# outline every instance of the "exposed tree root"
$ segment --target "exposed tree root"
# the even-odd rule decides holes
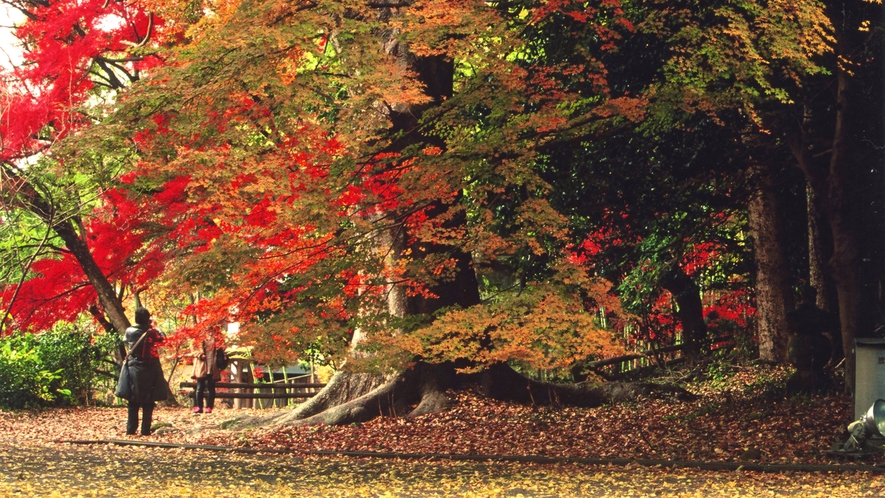
[[[325,388],[316,396],[295,410],[273,419],[271,423],[283,425],[311,425],[315,424],[342,425],[367,421],[380,416],[414,416],[442,411],[448,407],[447,389],[476,386],[481,393],[493,399],[530,405],[561,405],[591,407],[626,401],[643,396],[665,395],[688,400],[692,395],[677,386],[646,383],[609,383],[599,387],[587,387],[575,384],[557,384],[540,382],[529,379],[503,364],[491,367],[478,374],[456,375],[451,365],[434,365],[421,362],[399,375],[386,377],[371,374],[343,372],[336,374]]]
[[[379,416],[410,416],[441,411],[446,408],[448,401],[444,393],[452,386],[453,377],[446,374],[446,368],[424,363],[419,363],[399,375],[385,376],[364,373],[338,372],[321,392],[292,412],[277,419],[274,423],[304,425],[318,424],[337,425],[368,421]]]
[[[353,405],[358,399],[376,392],[382,392],[389,389],[392,378],[383,376],[365,373],[339,372],[332,377],[325,388],[294,410],[283,422],[308,419],[316,416],[329,417],[323,413],[333,410],[341,411],[349,404]],[[333,421],[317,420],[317,423],[333,424]]]

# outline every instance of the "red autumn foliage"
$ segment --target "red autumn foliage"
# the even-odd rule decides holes
[[[3,112],[16,118],[0,120],[0,134],[4,138],[0,155],[5,161],[28,157],[91,122],[74,108],[89,99],[95,86],[118,87],[124,83],[107,73],[97,73],[92,64],[97,60],[106,66],[118,66],[133,76],[158,64],[160,60],[155,57],[139,57],[116,63],[137,44],[153,33],[163,32],[162,20],[148,14],[136,4],[127,2],[108,2],[104,0],[58,0],[50,2],[29,4],[29,20],[21,24],[15,34],[18,39],[28,40],[28,49],[23,52],[24,63],[12,70],[14,84],[7,81],[8,98]]]

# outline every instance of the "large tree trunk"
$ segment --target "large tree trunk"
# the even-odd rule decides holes
[[[343,424],[368,420],[375,417],[386,415],[413,416],[442,410],[449,404],[444,392],[458,385],[453,364],[434,365],[419,361],[411,368],[398,374],[389,375],[355,372],[345,370],[337,373],[317,395],[280,420],[281,423],[313,424]],[[433,291],[439,298],[431,300],[416,297],[408,298],[401,286],[392,286],[388,291],[388,309],[393,316],[402,316],[406,313],[415,314],[431,314],[440,308],[455,305],[466,307],[477,304],[479,300],[478,283],[468,254],[455,251],[457,261],[455,277],[433,287]],[[363,338],[358,331],[353,335],[352,354],[357,355],[360,342]],[[445,250],[444,246],[429,246],[425,244],[421,249]],[[396,240],[403,240],[398,235]]]
[[[759,184],[758,192],[749,202],[749,221],[754,244],[754,251],[756,267],[756,301],[760,359],[771,363],[784,363],[787,359],[787,345],[789,338],[789,331],[786,313],[794,308],[794,302],[788,279],[788,266],[781,239],[782,235],[777,198],[771,188],[770,175],[761,165],[755,165],[752,170]]]
[[[442,409],[447,402],[443,392],[452,386],[454,370],[452,366],[429,365],[418,361],[414,367],[398,374],[385,375],[350,371],[346,364],[317,395],[285,417],[281,423],[314,423],[337,424],[363,421],[382,415],[399,415],[425,413]],[[397,40],[395,27],[388,31],[381,32],[381,45],[387,56],[396,58],[403,73],[414,73],[418,75],[431,101],[420,106],[404,103],[388,102],[381,106],[388,108],[392,137],[401,134],[388,151],[398,151],[425,138],[417,132],[420,116],[428,107],[439,104],[453,95],[454,62],[440,57],[417,57]],[[402,318],[410,314],[431,312],[450,302],[453,295],[470,295],[476,297],[469,303],[458,303],[468,306],[479,302],[476,279],[468,255],[461,253],[459,259],[455,288],[448,282],[432,290],[441,298],[430,304],[408,297],[403,286],[392,283],[387,288],[387,308],[390,316]],[[378,217],[388,224],[375,239],[378,253],[383,255],[388,268],[397,267],[396,261],[405,253],[408,235],[402,222],[403,217],[391,212]],[[379,19],[390,20],[397,15],[394,7],[406,7],[410,2],[398,2],[394,5],[383,1],[376,4]],[[359,348],[364,338],[362,331],[356,330],[352,338],[351,355],[360,356]],[[411,254],[425,254],[429,247],[425,246]],[[433,247],[432,250],[444,250],[452,248]],[[434,205],[430,215],[438,214]],[[461,276],[470,274],[467,281]]]
[[[446,390],[472,383],[488,395],[502,399],[538,404],[562,403],[595,406],[611,399],[611,395],[572,386],[554,386],[529,380],[505,365],[498,365],[480,374],[458,376],[454,364],[430,364],[417,359],[413,366],[397,374],[385,375],[347,371],[338,372],[319,394],[293,411],[273,419],[276,424],[346,424],[364,421],[380,416],[414,416],[443,410],[448,404]],[[431,102],[419,106],[400,103],[389,103],[392,136],[398,136],[388,151],[395,152],[419,142],[437,143],[432,137],[421,136],[418,121],[425,110],[450,98],[453,92],[454,62],[439,56],[417,57],[395,39],[395,29],[391,29],[381,43],[388,55],[396,58],[403,71],[417,74]],[[444,253],[456,261],[451,278],[435,283],[430,290],[439,298],[431,299],[406,296],[403,288],[394,284],[388,290],[388,311],[392,316],[415,315],[430,316],[441,308],[455,305],[467,307],[480,303],[478,283],[470,255],[458,248],[434,242],[416,240],[408,247],[411,257]],[[403,253],[404,241],[411,239],[404,226],[396,223],[401,217],[394,213],[385,213],[385,221],[395,220],[376,241],[392,261]],[[445,219],[442,229],[453,229],[466,223],[463,213],[449,218],[446,214],[447,206],[441,201],[427,206],[426,213],[429,218]],[[379,18],[390,19],[396,15],[388,2],[378,2]],[[356,331],[352,348],[356,351],[362,336]],[[407,7],[410,1],[396,2],[398,8]]]
[[[412,417],[440,411],[449,405],[445,390],[471,388],[482,395],[497,400],[534,406],[563,405],[585,407],[595,407],[608,403],[627,402],[641,397],[658,396],[674,397],[681,400],[692,400],[694,396],[680,387],[666,384],[609,382],[602,386],[589,388],[581,385],[545,383],[528,379],[505,364],[494,365],[477,374],[455,374],[451,365],[433,365],[418,361],[413,367],[398,375],[386,378],[371,374],[339,372],[330,383],[331,389],[327,388],[292,412],[239,418],[234,424],[246,427],[265,424],[278,425],[343,425],[364,422],[380,416],[395,416]],[[366,392],[358,398],[352,395],[356,392]]]

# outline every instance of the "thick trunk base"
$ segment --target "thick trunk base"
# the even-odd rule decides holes
[[[340,372],[334,376],[323,390],[310,400],[277,421],[281,424],[310,425],[315,424],[342,425],[367,421],[380,416],[415,416],[444,410],[449,404],[444,392],[452,386],[455,380],[451,367],[419,363],[399,375],[386,376],[363,373]]]

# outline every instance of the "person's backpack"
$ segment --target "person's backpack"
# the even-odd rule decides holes
[[[215,352],[215,361],[216,365],[219,370],[223,370],[227,368],[230,364],[230,360],[226,353],[225,348],[217,348]]]

